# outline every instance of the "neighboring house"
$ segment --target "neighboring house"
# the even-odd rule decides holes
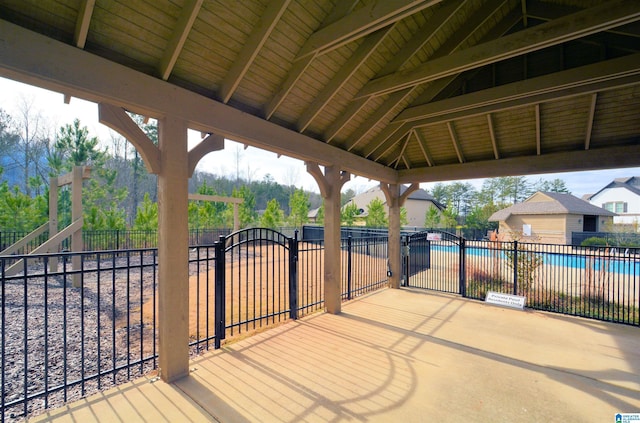
[[[488,221],[499,221],[499,231],[501,239],[508,241],[518,238],[528,241],[555,244],[571,244],[572,232],[597,232],[612,222],[615,213],[593,205],[572,195],[552,192],[537,192],[524,201],[499,211],[493,214]]]
[[[600,190],[594,194],[590,195],[588,201],[595,206],[601,207],[618,215],[613,220],[613,224],[626,224],[630,225],[640,223],[640,177],[617,178]]]
[[[318,216],[320,209],[321,208],[314,208],[316,209],[309,210],[307,217],[308,217],[308,221],[311,223],[317,223],[318,221]]]
[[[418,189],[410,194],[405,202],[404,206],[407,211],[407,226],[423,227],[424,225],[427,212],[430,208],[434,208],[441,212],[446,208],[432,196],[422,189]],[[387,216],[389,212],[386,202],[386,197],[378,185],[350,199],[343,207],[353,203],[358,207],[361,216],[366,216],[367,210],[367,206],[373,199],[378,198],[385,204]],[[407,186],[401,185],[401,195],[407,190]]]

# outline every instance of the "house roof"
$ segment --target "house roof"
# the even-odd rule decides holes
[[[628,190],[639,196],[640,196],[640,177],[636,176],[631,177],[616,178],[611,182],[601,189],[594,194],[590,195],[588,199],[591,200],[602,192],[608,189],[617,188],[623,188]]]
[[[418,189],[408,195],[407,200],[425,201],[429,201],[433,203],[436,207],[442,211],[447,207],[441,203],[425,190],[423,189]],[[384,197],[381,190],[379,186],[375,186],[362,193],[357,195],[348,201],[358,204],[363,197],[368,197],[372,194],[375,193]],[[409,187],[405,185],[400,185],[400,195],[404,194]],[[385,204],[387,202],[383,200]]]
[[[616,214],[599,207],[593,205],[588,202],[569,194],[550,192],[537,192],[523,202],[514,205],[498,211],[489,218],[489,221],[505,221],[512,215],[556,215],[571,214],[586,215],[609,216],[615,216]],[[533,199],[537,201],[530,201]]]
[[[195,130],[325,166],[339,165],[343,171],[390,183],[426,182],[637,165],[640,148],[640,2],[636,0],[399,0],[297,0],[265,1],[207,0],[13,0],[0,2],[0,76],[9,78],[101,104],[105,122],[124,110],[153,118],[175,117]]]

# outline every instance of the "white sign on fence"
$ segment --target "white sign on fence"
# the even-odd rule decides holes
[[[484,302],[495,305],[513,308],[523,310],[525,302],[525,296],[520,296],[488,291]]]
[[[441,234],[439,233],[428,233],[427,236],[427,240],[430,241],[440,241],[441,239]]]

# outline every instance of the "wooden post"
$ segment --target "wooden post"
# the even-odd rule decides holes
[[[162,379],[167,382],[172,382],[188,374],[189,351],[188,346],[189,336],[188,313],[189,309],[188,262],[188,170],[187,129],[186,122],[170,117],[159,119],[160,171],[158,175],[158,281],[159,365]]]
[[[401,184],[390,184],[380,183],[381,189],[385,195],[389,211],[388,252],[389,267],[391,272],[389,279],[389,286],[396,289],[400,287],[402,272],[401,241],[401,233],[400,210],[406,199],[410,194],[419,188],[418,184],[414,183],[401,194]]]
[[[234,231],[238,231],[240,229],[239,210],[239,205],[238,203],[234,203],[233,206],[234,225],[233,227]]]
[[[350,178],[350,174],[340,170],[337,166],[325,167],[325,173],[323,174],[316,163],[307,163],[307,170],[316,180],[319,186],[321,194],[324,199],[325,212],[324,227],[324,284],[325,308],[328,313],[337,314],[341,312],[341,247],[340,210],[340,192],[342,187]]]

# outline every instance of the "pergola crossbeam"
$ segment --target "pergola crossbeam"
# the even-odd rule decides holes
[[[640,20],[640,3],[633,0],[617,0],[599,5],[571,15],[505,36],[498,39],[474,46],[453,54],[428,62],[409,72],[401,72],[375,79],[366,84],[356,96],[380,95],[410,87],[514,57],[573,40]]]
[[[202,5],[203,0],[186,0],[175,28],[163,56],[159,66],[159,74],[164,81],[168,79],[175,65],[177,59],[189,34]]]

